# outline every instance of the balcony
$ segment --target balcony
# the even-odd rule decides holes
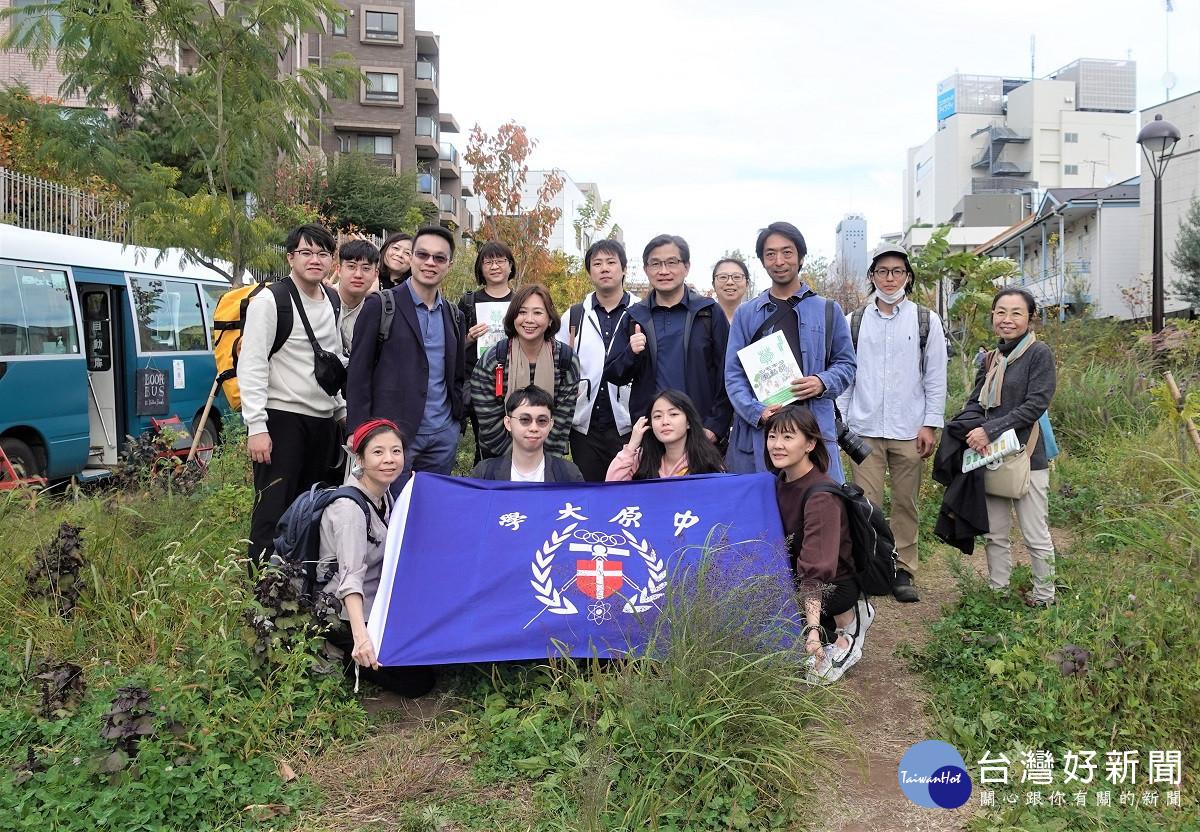
[[[416,119],[415,142],[418,158],[425,159],[437,159],[440,154],[440,133],[436,119],[419,115]]]
[[[435,178],[432,174],[426,173],[418,173],[417,188],[419,193],[427,195],[435,195],[437,192],[437,183]]]
[[[439,196],[438,201],[440,212],[440,220],[444,225],[452,223],[455,228],[459,222],[458,211],[458,202],[454,196],[450,194],[444,193]]]
[[[442,179],[457,179],[461,178],[459,153],[452,143],[446,142],[440,143],[440,152],[439,156],[440,166],[440,175]]]
[[[437,105],[439,97],[437,68],[431,61],[418,59],[416,63],[415,76],[415,88],[417,101],[422,104]]]

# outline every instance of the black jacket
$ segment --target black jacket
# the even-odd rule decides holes
[[[693,401],[704,426],[720,438],[728,435],[734,412],[724,385],[724,362],[729,333],[728,321],[720,307],[712,298],[703,297],[689,287],[685,289],[684,303],[687,313],[684,330],[685,392]],[[633,421],[646,414],[657,392],[655,363],[658,351],[651,314],[657,293],[652,289],[645,299],[629,308],[627,326],[629,333],[638,324],[647,338],[646,349],[634,355],[625,337],[623,348],[615,342],[605,366],[603,380],[620,386],[631,383],[630,414]]]
[[[502,456],[484,460],[476,464],[469,476],[476,479],[499,481],[509,481],[511,477],[512,457],[510,452]],[[574,463],[552,454],[546,453],[545,457],[544,482],[584,482],[583,476]]]
[[[932,478],[946,487],[934,532],[939,539],[967,554],[973,553],[975,538],[989,531],[984,485],[984,468],[979,468],[967,473],[961,472],[963,455],[967,448],[965,437],[970,431],[984,423],[984,414],[978,402],[968,402],[964,409],[946,424],[934,461]]]

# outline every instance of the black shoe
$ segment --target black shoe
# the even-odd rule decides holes
[[[903,569],[897,570],[897,574],[893,584],[893,596],[897,601],[907,603],[917,602],[921,599],[916,588],[912,586],[912,575]]]

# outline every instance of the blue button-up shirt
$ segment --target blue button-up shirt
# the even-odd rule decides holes
[[[406,285],[412,297],[422,335],[429,370],[424,411],[418,435],[430,435],[444,430],[451,422],[451,409],[445,375],[447,349],[442,308],[443,299],[438,291],[432,308],[426,306],[413,289],[410,280]]]
[[[925,354],[925,374],[921,373],[918,306],[905,298],[893,310],[891,315],[884,315],[873,300],[867,307],[861,321],[857,346],[857,373],[851,384],[839,398],[838,403],[849,428],[862,436],[899,440],[913,440],[922,426],[939,428],[943,426],[946,394],[947,350],[943,328],[939,317],[931,311]]]

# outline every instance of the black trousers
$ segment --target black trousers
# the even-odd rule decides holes
[[[570,433],[569,439],[572,461],[579,468],[586,482],[604,482],[609,465],[629,439],[629,434],[621,435],[614,424],[600,430],[592,425],[587,435],[573,429]]]
[[[860,592],[857,582],[852,579],[847,581],[833,584],[831,589],[823,598],[821,621],[821,625],[826,632],[827,640],[833,640],[836,636],[836,623],[833,617],[851,609],[855,606],[860,596]]]
[[[436,684],[436,678],[432,668],[421,666],[404,667],[398,666],[382,666],[377,670],[367,667],[358,667],[359,679],[368,681],[381,688],[408,698],[417,698],[430,692]],[[326,636],[328,643],[342,650],[344,670],[348,678],[354,678],[355,664],[351,656],[353,649],[353,635],[348,623],[343,621],[340,627],[329,632]]]
[[[268,432],[272,440],[271,463],[253,463],[253,477],[255,494],[248,549],[252,569],[259,567],[273,552],[272,542],[278,520],[299,494],[321,481],[340,485],[343,478],[340,449],[344,441],[342,429],[333,418],[321,418],[280,410],[268,409]]]

